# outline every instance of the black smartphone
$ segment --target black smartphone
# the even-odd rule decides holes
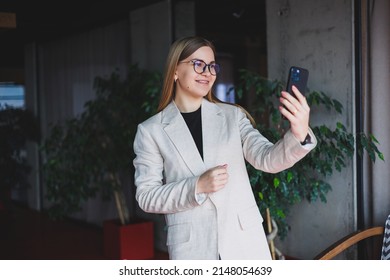
[[[292,90],[292,85],[296,86],[300,92],[304,95],[306,90],[307,83],[309,74],[308,70],[304,68],[293,66],[292,66],[289,71],[286,89],[286,91],[295,96]]]

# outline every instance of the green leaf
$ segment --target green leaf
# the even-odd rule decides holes
[[[280,180],[278,178],[274,178],[273,183],[274,187],[277,188],[278,188],[280,184]]]
[[[287,182],[290,183],[293,178],[293,174],[290,170],[287,174]]]

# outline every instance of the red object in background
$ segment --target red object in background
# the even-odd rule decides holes
[[[121,225],[118,219],[111,220],[108,220],[103,222],[104,240],[104,254],[107,259],[139,260],[154,259],[154,246],[153,225],[153,221],[142,221],[127,225]]]

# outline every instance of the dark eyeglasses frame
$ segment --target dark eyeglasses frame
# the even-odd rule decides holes
[[[203,74],[205,72],[206,68],[207,67],[211,75],[216,76],[220,71],[220,65],[216,63],[212,63],[208,64],[202,60],[200,59],[194,59],[187,61],[182,61],[178,63],[192,63],[194,71],[199,74]],[[202,62],[205,64],[205,65],[202,70],[202,72],[200,72],[196,71],[195,61],[196,63],[197,61]],[[210,66],[212,65],[217,65],[218,67],[218,71],[215,71],[215,74],[212,73],[210,69],[211,69]]]

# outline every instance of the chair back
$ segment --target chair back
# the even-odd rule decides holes
[[[319,254],[313,259],[320,260],[328,260],[332,259],[353,245],[363,240],[373,237],[378,236],[382,236],[384,231],[384,227],[378,226],[379,227],[374,227],[363,230],[359,230],[350,234],[339,240],[330,246]],[[387,247],[387,253],[389,253],[389,247]]]

